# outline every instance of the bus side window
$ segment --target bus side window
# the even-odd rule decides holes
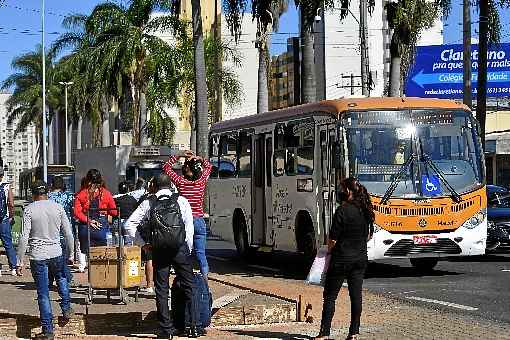
[[[209,143],[209,156],[210,154],[209,162],[211,163],[212,167],[210,178],[217,178],[218,176],[218,167],[219,145],[218,137],[216,136],[211,136]]]
[[[218,166],[219,170],[219,178],[229,178],[236,177],[237,173],[237,138],[238,138],[237,134],[230,134],[224,135],[220,138],[220,157]]]
[[[285,136],[285,141],[287,152],[287,160],[286,165],[287,175],[309,175],[313,173],[314,150],[315,136],[314,122],[312,118],[300,121],[291,123],[287,125]]]
[[[284,135],[285,133],[285,127],[282,123],[275,126],[274,135],[274,142],[273,165],[273,173],[275,177],[284,175],[285,171],[286,156],[285,141]]]
[[[245,132],[241,132],[239,136],[239,166],[238,173],[239,177],[251,178],[251,135],[249,135]]]

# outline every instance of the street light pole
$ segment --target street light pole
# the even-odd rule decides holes
[[[71,161],[70,160],[70,150],[69,135],[68,126],[69,128],[68,121],[68,86],[73,85],[73,82],[59,82],[59,84],[64,86],[65,88],[65,141],[66,145],[65,150],[65,156],[66,158],[65,163],[66,165],[70,165]]]
[[[44,180],[47,184],[48,176],[48,161],[47,138],[48,134],[47,127],[46,97],[46,77],[45,72],[46,68],[45,61],[45,14],[45,0],[42,0],[41,21],[42,19],[42,83],[42,104],[43,136],[42,146],[43,152],[43,174]]]

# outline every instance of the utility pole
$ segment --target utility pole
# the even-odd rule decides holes
[[[476,119],[479,121],[482,145],[482,146],[485,151],[485,130],[486,108],[487,84],[487,64],[488,42],[488,13],[489,5],[488,0],[480,0],[479,9],[479,47],[477,92]]]
[[[42,104],[43,136],[42,146],[43,152],[43,179],[47,184],[48,176],[48,151],[47,147],[48,139],[47,122],[46,99],[46,81],[45,68],[46,70],[45,61],[45,32],[45,0],[42,0],[41,21],[42,19],[42,83]]]
[[[362,93],[365,97],[370,95],[369,88],[369,68],[368,45],[368,38],[367,19],[368,15],[367,0],[360,0],[360,19],[359,24],[360,28],[361,62]]]
[[[472,76],[471,53],[471,19],[470,4],[470,0],[463,0],[463,103],[472,109]]]

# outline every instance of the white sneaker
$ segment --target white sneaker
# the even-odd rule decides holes
[[[154,288],[152,287],[147,287],[140,289],[140,292],[146,294],[153,294],[154,292]]]
[[[11,271],[11,275],[13,276],[17,276],[17,274],[16,269],[12,269]]]

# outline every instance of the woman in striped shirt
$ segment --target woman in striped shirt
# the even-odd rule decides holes
[[[181,195],[187,199],[191,206],[192,210],[194,225],[194,235],[193,250],[199,264],[201,273],[206,279],[209,271],[207,259],[205,254],[207,230],[204,218],[203,203],[207,181],[211,173],[212,167],[208,160],[195,156],[193,152],[188,150],[171,157],[164,166],[163,169],[169,176]],[[178,175],[172,168],[179,158],[186,158],[182,171],[183,176]]]

